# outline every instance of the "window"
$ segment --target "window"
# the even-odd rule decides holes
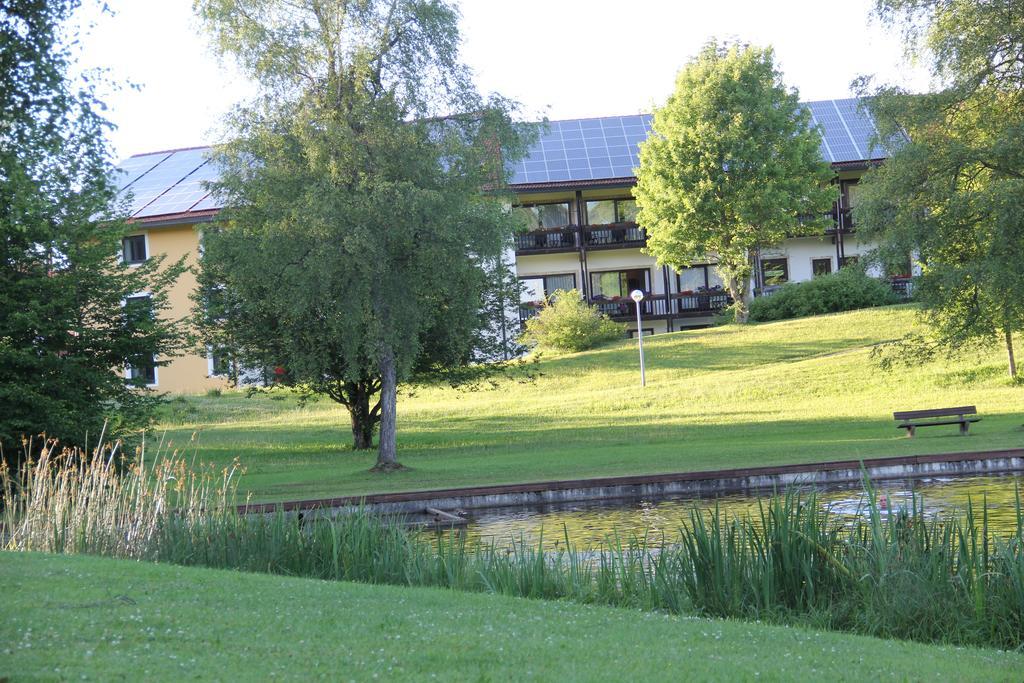
[[[215,348],[210,350],[209,361],[209,372],[210,376],[226,376],[230,374],[231,365],[229,356],[226,349],[222,348]]]
[[[593,298],[615,298],[628,297],[631,291],[638,289],[649,293],[649,271],[645,269],[634,269],[632,270],[591,273],[591,290]]]
[[[857,205],[858,184],[855,182],[847,183],[845,185],[847,196],[846,208],[852,208]]]
[[[154,316],[151,297],[147,294],[141,294],[126,298],[124,304],[125,314],[129,325],[135,325],[140,323],[152,321]]]
[[[599,225],[615,223],[616,219],[615,200],[599,200],[597,201],[586,201],[587,213],[587,220],[589,225]]]
[[[840,259],[840,269],[845,267],[849,265],[853,265],[857,263],[860,257],[856,256],[845,256]]]
[[[122,251],[125,264],[139,264],[145,262],[148,258],[145,235],[135,235],[123,238],[122,243]]]
[[[832,261],[830,257],[828,258],[816,258],[811,260],[812,270],[812,275],[815,277],[832,273]]]
[[[701,291],[722,289],[725,285],[713,264],[692,266],[677,273],[677,291],[684,293],[695,293]]]
[[[600,225],[618,223],[636,222],[637,209],[635,199],[611,199],[607,200],[597,200],[587,201],[587,224],[592,225]]]
[[[544,277],[544,286],[545,294],[548,296],[559,290],[568,291],[576,288],[575,274],[565,274],[563,275],[552,275]]]
[[[725,288],[725,283],[715,266],[710,265],[706,267],[709,289],[715,290],[713,289]]]
[[[707,280],[706,269],[703,265],[684,269],[677,274],[678,284],[678,291],[683,292],[694,292],[707,286]]]
[[[561,203],[530,205],[518,206],[518,211],[525,217],[528,230],[563,227],[570,224],[570,215],[569,202]]]
[[[522,286],[521,295],[521,303],[528,303],[539,302],[544,300],[556,291],[561,290],[569,291],[576,288],[576,279],[574,273],[520,278],[520,282]]]
[[[150,294],[138,294],[126,298],[123,305],[126,325],[130,327],[143,326],[153,320],[155,315]],[[126,369],[126,378],[133,383],[149,385],[157,384],[155,358],[151,353],[141,362],[134,364],[127,364]]]
[[[633,199],[628,199],[624,200],[616,200],[617,222],[636,222],[637,210],[636,201]]]
[[[771,259],[762,259],[761,264],[763,286],[773,286],[782,284],[788,282],[788,259],[784,258],[773,258]]]
[[[127,368],[127,379],[133,383],[139,384],[152,385],[157,385],[155,357],[151,355],[147,359],[136,365],[129,365]]]

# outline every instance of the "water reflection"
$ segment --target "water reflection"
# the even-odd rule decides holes
[[[678,529],[693,507],[710,508],[717,502],[722,511],[732,515],[757,514],[758,499],[772,494],[767,492],[726,495],[716,498],[668,497],[652,500],[623,500],[522,507],[498,508],[477,512],[473,521],[462,531],[470,541],[492,541],[502,544],[523,540],[531,545],[542,541],[547,549],[564,548],[566,533],[571,542],[581,548],[593,547],[616,533],[625,541],[631,536],[647,537],[652,544],[671,543],[678,537]],[[983,501],[988,504],[990,530],[997,534],[1009,534],[1016,528],[1015,490],[1018,486],[1024,489],[1024,473],[999,476],[957,476],[883,481],[875,484],[883,514],[909,507],[915,496],[928,515],[948,514],[963,510],[972,499],[978,512]],[[821,505],[829,505],[837,516],[852,519],[863,511],[868,496],[859,483],[830,487],[804,486],[805,491],[818,490]]]

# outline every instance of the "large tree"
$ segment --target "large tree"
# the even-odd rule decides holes
[[[747,320],[747,294],[758,250],[778,245],[787,237],[820,232],[824,224],[822,218],[835,197],[828,185],[833,173],[819,155],[820,136],[794,90],[785,87],[771,48],[711,42],[678,74],[675,90],[664,106],[654,109],[653,133],[641,147],[636,194],[640,222],[648,232],[648,251],[659,261],[680,269],[708,258],[713,258],[733,300],[736,321]]]
[[[118,254],[128,226],[116,218],[116,187],[105,139],[108,124],[98,113],[100,104],[89,82],[69,77],[70,47],[75,37],[67,28],[79,3],[75,0],[7,2],[0,6],[0,444],[17,456],[19,438],[44,432],[74,445],[97,438],[105,420],[114,419],[108,432],[117,435],[147,422],[155,396],[144,387],[143,372],[135,382],[125,382],[125,365],[144,368],[156,354],[173,354],[181,341],[173,323],[159,314],[166,309],[168,288],[180,271],[180,264],[161,269],[159,258],[137,266],[126,266]],[[148,292],[148,301],[134,295]]]
[[[197,11],[221,50],[234,58],[263,89],[259,98],[237,110],[229,121],[233,140],[217,149],[216,160],[224,169],[216,189],[228,206],[214,228],[205,232],[198,314],[211,342],[225,344],[244,366],[280,367],[280,378],[323,393],[349,408],[355,446],[370,447],[374,422],[381,424],[376,470],[398,468],[396,449],[397,385],[419,372],[463,367],[479,359],[479,349],[496,340],[488,333],[488,291],[503,280],[500,258],[516,225],[498,195],[506,173],[503,155],[522,153],[521,129],[510,121],[510,104],[497,96],[484,101],[473,89],[468,71],[459,60],[458,13],[442,0],[300,0],[286,4],[269,0],[197,0]]]
[[[863,94],[873,94],[870,103],[882,140],[892,148],[888,162],[862,178],[855,214],[860,233],[879,243],[882,261],[905,263],[912,254],[922,268],[914,290],[931,334],[908,338],[898,345],[909,359],[927,359],[939,351],[955,351],[978,345],[1003,344],[1010,376],[1018,376],[1012,335],[1024,328],[1024,1],[996,0],[985,3],[966,0],[882,0],[875,10],[884,21],[903,29],[907,45],[918,58],[927,62],[940,89],[927,95],[911,94],[895,87],[862,85]]]

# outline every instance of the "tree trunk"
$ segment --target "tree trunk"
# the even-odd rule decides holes
[[[396,422],[397,414],[397,369],[393,351],[389,346],[385,346],[381,353],[379,364],[381,375],[381,393],[380,432],[377,463],[371,470],[379,472],[388,472],[404,468],[397,460]]]
[[[353,449],[358,450],[367,450],[372,448],[375,422],[371,416],[369,387],[361,382],[352,382],[349,391],[350,396],[348,408],[350,414],[353,439]]]
[[[1012,330],[1007,326],[1004,330],[1005,344],[1008,356],[1008,368],[1011,379],[1017,379],[1017,373],[1012,336]]]
[[[749,315],[749,308],[745,297],[746,295],[745,288],[741,287],[739,279],[734,276],[729,276],[726,280],[727,287],[730,295],[734,303],[733,308],[734,312],[735,322],[740,323],[747,323]]]

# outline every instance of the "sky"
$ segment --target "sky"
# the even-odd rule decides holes
[[[906,63],[899,34],[870,18],[871,0],[713,0],[518,0],[512,4],[490,0],[457,0],[462,13],[463,56],[483,92],[497,92],[521,102],[528,117],[558,119],[648,112],[671,94],[676,73],[712,37],[773,46],[786,84],[798,89],[802,100],[849,97],[851,80],[861,75],[873,75],[882,82],[900,84],[918,92],[929,87],[925,70]],[[79,68],[106,68],[112,82],[136,85],[106,92],[107,116],[118,128],[109,136],[117,158],[145,152],[207,144],[221,140],[220,120],[233,104],[255,93],[255,86],[215,56],[191,11],[192,0],[105,0],[114,14],[103,14],[87,3],[80,17],[81,25],[92,25],[80,39]]]

